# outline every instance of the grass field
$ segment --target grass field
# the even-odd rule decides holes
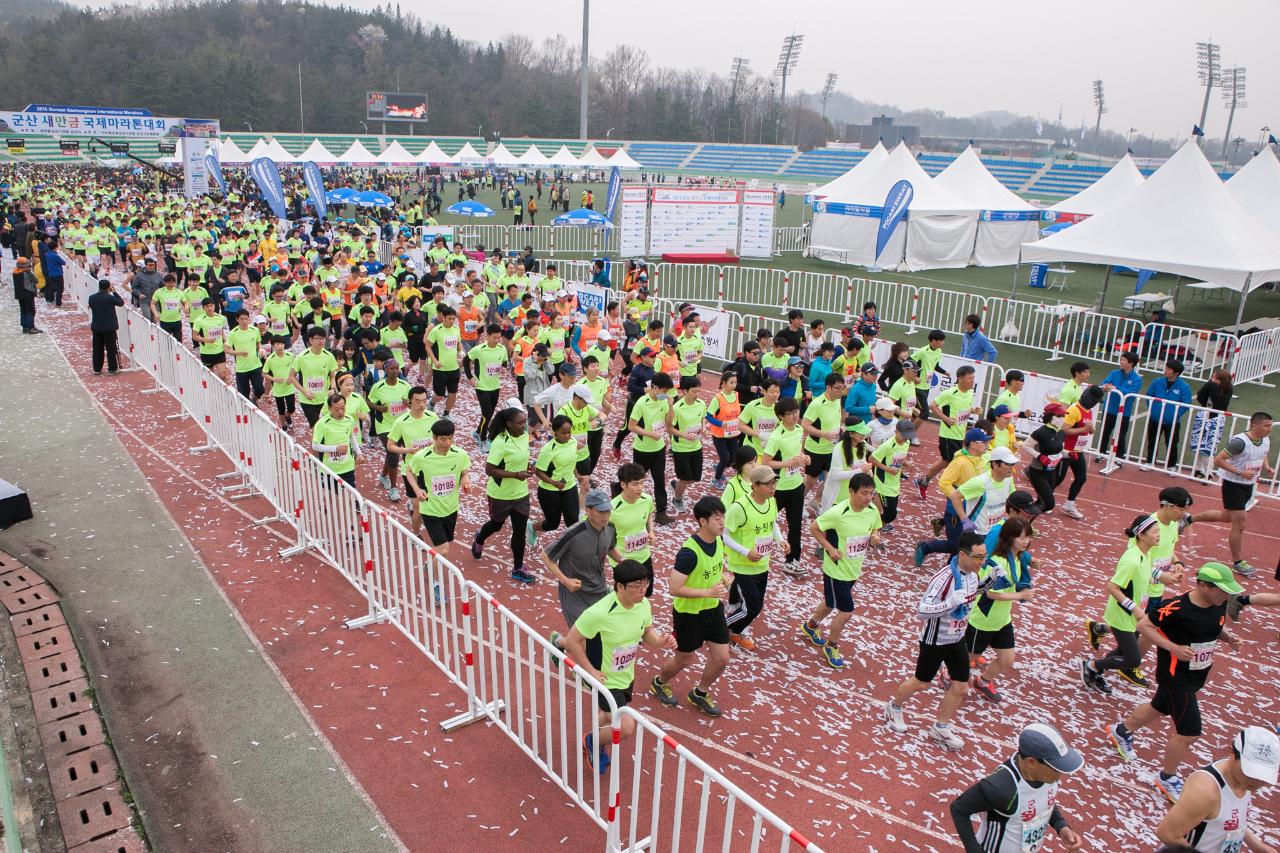
[[[1028,268],[999,267],[925,271],[918,273],[876,272],[874,279],[994,296],[1015,296],[1020,300],[1095,305],[1103,285],[1105,268],[1097,265],[1069,264],[1074,271],[1066,291],[1048,293],[1027,287]],[[1237,297],[1230,293],[1227,300],[1191,298],[1192,291],[1179,290],[1171,324],[1201,328],[1216,328],[1236,323]],[[866,277],[865,269],[789,254],[766,261],[745,261],[742,265]],[[1047,364],[1042,352],[999,342],[1002,365],[1007,368],[1019,367],[1066,377],[1070,359]],[[1105,313],[1128,315],[1122,301],[1134,292],[1135,277],[1112,274],[1107,290]],[[1245,320],[1280,315],[1280,292],[1260,290],[1252,292],[1245,308]],[[1268,405],[1275,409],[1275,390],[1255,385],[1238,387],[1238,403],[1232,407],[1249,412]],[[438,220],[443,224],[493,223],[510,225],[511,215],[499,207],[496,192],[481,190],[476,199],[495,209],[494,218],[475,220],[443,214]],[[805,214],[802,194],[788,194],[786,205],[775,212],[775,222],[779,227],[800,225]],[[1175,276],[1160,274],[1148,281],[1144,293],[1171,293],[1184,282]],[[598,200],[606,197],[606,184],[573,184],[574,200],[584,187],[593,189]],[[726,308],[753,315],[760,311],[726,301]],[[945,350],[959,352],[959,339],[951,335]],[[446,185],[445,207],[455,200],[448,192],[454,188]],[[544,224],[552,217],[543,210],[538,217]],[[910,339],[911,343],[924,342],[923,332]],[[828,317],[828,322],[837,322],[839,317]],[[1193,389],[1198,389],[1200,382],[1192,382]]]

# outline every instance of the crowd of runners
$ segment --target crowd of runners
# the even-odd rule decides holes
[[[60,306],[64,265],[83,266],[196,353],[205,365],[307,442],[334,475],[378,499],[403,506],[412,530],[439,549],[457,546],[479,561],[496,538],[515,583],[554,582],[565,624],[549,640],[608,689],[617,707],[632,702],[641,645],[652,648],[656,669],[644,685],[660,703],[720,717],[714,686],[735,658],[757,649],[751,626],[767,607],[773,572],[813,583],[812,608],[795,616],[795,630],[834,671],[847,668],[845,634],[857,603],[859,578],[889,538],[914,543],[914,565],[922,567],[915,669],[883,703],[882,723],[891,733],[909,733],[906,705],[940,678],[944,689],[926,736],[945,751],[965,748],[951,718],[970,693],[1001,703],[1000,679],[1016,663],[1018,625],[1036,617],[1036,525],[1052,512],[1077,520],[1095,431],[1115,429],[1110,399],[1127,389],[1129,362],[1096,385],[1085,363],[1042,411],[1026,413],[1017,371],[995,399],[979,399],[971,366],[956,369],[945,392],[929,399],[946,336],[937,330],[918,349],[896,344],[883,365],[869,357],[880,326],[873,303],[835,337],[797,310],[759,334],[722,372],[708,371],[703,327],[694,305],[660,316],[642,259],[595,272],[614,294],[603,310],[579,311],[574,288],[550,261],[496,247],[482,253],[440,240],[421,248],[399,223],[279,222],[246,204],[164,198],[130,181],[88,190],[75,180],[22,183],[10,178],[5,225],[15,288]],[[1144,497],[1150,508],[1131,519],[1092,518],[1097,536],[1120,535],[1128,544],[1080,631],[1080,688],[1110,695],[1109,673],[1152,691],[1150,700],[1108,726],[1110,739],[1126,763],[1144,751],[1137,734],[1170,718],[1157,785],[1173,805],[1155,832],[1168,849],[1273,851],[1246,826],[1251,793],[1276,782],[1280,751],[1273,724],[1242,727],[1229,756],[1184,777],[1190,746],[1203,730],[1197,695],[1211,673],[1217,643],[1238,644],[1230,625],[1260,609],[1280,606],[1280,595],[1242,587],[1255,570],[1244,557],[1247,512],[1259,477],[1272,477],[1269,413],[1256,412],[1245,431],[1225,437],[1211,464],[1221,483],[1222,509],[1202,511],[1180,485]],[[1084,762],[1054,727],[1039,722],[1021,732],[1015,755],[951,804],[958,831],[967,851],[1035,851],[1050,828],[1068,850],[1085,843],[1053,802],[1060,779]],[[1229,561],[1184,565],[1177,541],[1189,524],[1229,524]],[[902,500],[920,501],[938,515],[928,532],[906,529],[898,515]],[[461,498],[483,491],[486,521],[476,531],[457,528]],[[583,746],[601,772],[611,760],[604,698],[599,730]],[[689,530],[674,555],[654,551],[656,526]],[[649,599],[662,584],[671,600],[670,633],[660,630]],[[1028,436],[1015,433],[1013,420],[1029,413],[1040,423]],[[358,459],[373,456],[376,480],[358,481]],[[921,437],[926,423],[937,432],[936,456]],[[1182,367],[1171,361],[1165,375],[1172,387]]]

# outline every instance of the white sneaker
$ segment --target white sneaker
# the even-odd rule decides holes
[[[802,578],[807,575],[807,571],[801,562],[797,560],[788,560],[784,562],[783,568],[783,572],[793,577]]]
[[[403,496],[399,489],[394,486],[388,490],[387,497],[392,502],[399,502]]]
[[[379,485],[385,490],[389,490],[393,488],[392,483],[389,477],[385,475],[379,475],[378,480]]]
[[[1062,512],[1069,517],[1078,520],[1083,520],[1085,516],[1080,512],[1078,510],[1072,502],[1065,502],[1062,506]]]
[[[883,716],[886,727],[897,733],[905,733],[909,730],[905,721],[902,708],[896,706],[892,700],[885,704],[883,711]]]
[[[948,750],[953,751],[960,751],[965,745],[965,741],[955,734],[951,725],[943,726],[936,723],[930,730],[929,735],[930,739],[936,742]]]

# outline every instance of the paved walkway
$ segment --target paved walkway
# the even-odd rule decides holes
[[[215,851],[394,850],[400,847],[230,606],[164,504],[157,497],[48,336],[18,335],[15,303],[8,292],[0,300],[0,371],[6,378],[0,421],[0,476],[29,491],[36,517],[0,534],[0,546],[39,569],[65,596],[67,617],[84,654],[128,782],[140,806],[154,849]]]

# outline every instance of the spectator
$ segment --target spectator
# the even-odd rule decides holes
[[[32,263],[30,259],[24,256],[20,256],[12,273],[15,299],[19,302],[20,325],[23,334],[37,334],[43,331],[35,327],[35,318],[36,314],[35,301],[38,285],[32,269]]]
[[[95,375],[100,375],[103,367],[104,355],[109,374],[114,375],[119,371],[117,341],[118,321],[115,308],[124,306],[124,300],[114,292],[114,285],[108,279],[101,279],[98,284],[99,291],[88,298],[88,305],[91,315],[90,327],[92,335],[92,366]]]
[[[970,314],[965,318],[960,357],[966,358],[979,362],[996,362],[998,357],[997,350],[986,335],[981,330],[981,320],[978,314]]]
[[[1196,394],[1196,400],[1199,405],[1212,411],[1196,411],[1192,419],[1190,443],[1194,454],[1192,475],[1208,477],[1213,471],[1213,457],[1216,455],[1225,419],[1220,413],[1226,412],[1233,396],[1232,374],[1224,368],[1218,368]]]
[[[1135,352],[1127,351],[1121,354],[1118,368],[1109,373],[1102,384],[1103,390],[1108,392],[1105,403],[1103,427],[1099,445],[1100,453],[1105,454],[1110,446],[1110,439],[1119,421],[1116,459],[1118,463],[1125,458],[1127,437],[1132,416],[1132,404],[1126,407],[1121,415],[1122,402],[1127,395],[1141,393],[1141,378],[1137,370],[1139,357]],[[1104,473],[1109,472],[1109,467]]]
[[[606,263],[603,259],[595,259],[592,264],[592,275],[590,283],[597,286],[605,288],[611,288],[611,283]]]
[[[1163,376],[1155,378],[1148,387],[1147,394],[1152,400],[1146,433],[1146,463],[1153,464],[1157,445],[1161,437],[1168,442],[1167,464],[1171,469],[1178,464],[1179,458],[1181,423],[1189,410],[1186,406],[1192,402],[1192,392],[1189,385],[1181,376],[1184,371],[1184,364],[1178,359],[1168,359]]]

